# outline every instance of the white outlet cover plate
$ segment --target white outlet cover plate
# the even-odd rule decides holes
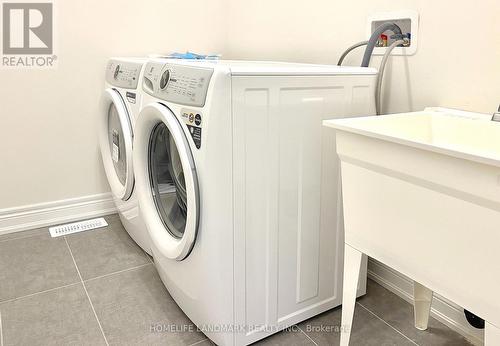
[[[394,55],[413,55],[416,53],[418,44],[419,14],[417,11],[411,10],[398,10],[396,11],[390,11],[378,12],[368,17],[367,26],[367,40],[371,37],[371,32],[372,22],[383,21],[406,19],[410,19],[411,23],[411,47],[395,47],[391,54]],[[387,49],[385,47],[375,47],[373,51],[373,55],[383,55]]]

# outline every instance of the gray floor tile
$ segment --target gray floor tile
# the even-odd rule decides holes
[[[20,345],[28,345],[32,346],[39,345],[105,345],[105,342],[82,285],[82,283],[7,302],[0,304],[0,311],[2,319],[3,341],[3,346]]]
[[[199,341],[189,346],[216,346],[216,344],[210,340],[208,339],[204,339],[206,340]]]
[[[109,228],[74,234],[66,237],[74,256],[86,285],[107,338],[111,345],[181,345],[214,346],[202,333],[193,330],[197,329],[172,299],[162,284],[150,259],[133,241],[123,228],[117,215],[106,216]],[[104,339],[79,279],[64,238],[50,238],[47,227],[34,230],[0,236],[0,310],[3,327],[4,345],[70,344],[77,345],[103,345]],[[470,345],[464,338],[432,318],[428,331],[418,331],[413,326],[413,306],[369,279],[367,295],[357,301],[351,345],[418,345],[423,346]],[[304,322],[299,325],[306,334],[297,329],[282,332],[260,341],[254,345],[323,345],[333,346],[339,344],[339,332],[341,309],[337,308]],[[73,285],[13,300],[16,298],[66,285]],[[413,343],[402,334],[413,340]]]
[[[74,283],[79,281],[79,277],[66,244],[63,238],[51,238],[45,235],[41,235],[27,238],[21,238],[0,242],[0,301],[4,301],[10,299]]]
[[[125,230],[122,225],[117,215],[114,215],[105,217],[109,225],[108,227],[85,232],[77,233],[67,236],[68,243],[70,247],[83,279],[85,280],[103,275],[149,263],[150,261],[144,252],[135,243]]]
[[[85,284],[110,345],[190,345],[196,342],[204,340],[205,336],[201,332],[193,331],[197,329],[168,294],[159,277],[154,266],[151,264],[143,267],[88,281]]]
[[[359,305],[356,305],[350,344],[352,346],[395,346],[416,345]],[[340,344],[340,335],[339,331],[341,324],[341,308],[336,308],[302,323],[298,326],[315,341],[320,346],[334,346]]]
[[[47,227],[43,227],[45,228],[40,228],[19,232],[15,232],[7,234],[0,235],[0,242],[10,240],[35,236],[44,235],[48,237],[50,237],[50,235]]]
[[[295,326],[272,335],[267,338],[257,342],[251,345],[268,346],[305,346],[314,346],[314,342],[309,338],[296,326]]]
[[[434,346],[449,345],[459,346],[466,345],[471,345],[466,339],[435,319],[431,317],[429,321],[429,328],[425,331],[420,331],[414,327],[414,318],[412,305],[373,281],[368,279],[367,294],[357,301],[395,328],[400,331],[420,345],[430,345]]]

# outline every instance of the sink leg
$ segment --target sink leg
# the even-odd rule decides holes
[[[344,262],[343,291],[342,309],[341,334],[340,346],[348,346],[351,333],[351,329],[354,313],[359,277],[360,270],[363,257],[363,253],[346,244],[345,243]]]
[[[485,322],[485,339],[484,344],[485,346],[489,346],[500,345],[500,328],[497,327],[487,322]]]
[[[419,283],[414,281],[414,307],[415,327],[420,330],[425,330],[427,329],[433,295],[433,291],[424,286]]]

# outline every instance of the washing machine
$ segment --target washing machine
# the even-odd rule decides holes
[[[141,89],[139,87],[143,69],[146,59],[136,58],[112,58],[107,62],[105,76],[105,88],[101,104],[99,131],[100,146],[103,165],[122,224],[132,238],[144,251],[151,254],[150,239],[141,215],[135,190],[135,181],[133,169],[133,147],[134,127],[140,110],[142,99]]]
[[[159,60],[146,63],[142,85],[144,93],[143,104],[136,126],[134,141],[134,166],[139,204],[151,239],[152,253],[160,276],[173,298],[194,323],[217,345],[247,345],[341,304],[342,293],[343,231],[339,170],[333,131],[326,131],[322,125],[324,119],[375,114],[374,96],[376,73],[375,69],[272,62]],[[365,276],[360,285],[360,294],[365,293]]]

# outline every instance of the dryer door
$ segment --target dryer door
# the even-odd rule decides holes
[[[178,120],[168,107],[159,103],[153,103],[143,108],[139,114],[136,130],[134,158],[138,197],[142,213],[152,240],[156,248],[167,258],[178,260],[182,260],[187,257],[195,244],[199,218],[199,193],[197,176],[193,158],[186,136]]]
[[[101,122],[99,128],[99,132],[101,152],[104,167],[112,192],[116,198],[123,200],[128,200],[131,196],[134,185],[134,178],[132,162],[132,148],[133,134],[129,114],[125,104],[119,92],[115,89],[110,88],[105,90],[101,113]]]

